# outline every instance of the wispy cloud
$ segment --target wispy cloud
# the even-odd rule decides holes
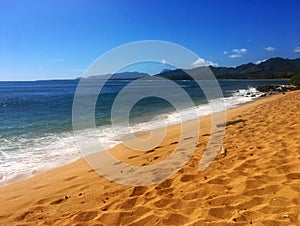
[[[247,53],[247,49],[243,48],[239,49],[233,49],[232,51],[237,54],[246,54]]]
[[[218,66],[218,64],[212,61],[208,61],[202,58],[199,58],[193,62],[192,63],[191,65],[194,67],[207,66]]]
[[[255,64],[259,64],[264,62],[268,59],[262,59],[264,60],[259,60],[255,62]]]
[[[224,51],[225,56],[228,52],[226,51]]]
[[[241,57],[247,53],[247,49],[246,48],[242,48],[240,49],[232,49],[232,53],[234,53],[228,56],[231,58],[239,58]]]
[[[233,54],[228,56],[231,58],[239,58],[243,56],[240,54]]]
[[[269,52],[273,52],[275,49],[275,47],[274,47],[268,46],[270,47],[266,47],[265,50]]]
[[[295,53],[300,53],[300,47],[296,47],[294,50]]]

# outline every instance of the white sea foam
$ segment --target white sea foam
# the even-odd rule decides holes
[[[0,185],[4,185],[9,183],[27,178],[49,169],[72,162],[82,156],[76,145],[76,139],[73,132],[63,132],[65,133],[49,134],[43,137],[35,138],[29,138],[25,136],[21,137],[12,137],[9,139],[2,139],[2,143],[0,149]],[[134,125],[130,130],[134,133],[147,131],[165,126],[181,123],[181,122],[194,119],[195,114],[191,114],[192,111],[196,112],[198,117],[210,114],[217,111],[222,111],[224,104],[226,109],[232,108],[250,101],[262,95],[256,89],[250,87],[249,89],[245,89],[233,91],[231,96],[226,98],[213,100],[208,104],[200,105],[189,109],[185,109],[180,112],[175,112],[168,114],[163,114],[154,118],[149,122],[145,122]],[[120,142],[117,135],[125,135],[129,131],[125,128],[115,128],[108,126],[101,126],[96,129],[87,129],[81,132],[82,136],[86,136],[95,138],[103,145],[103,149],[111,148]],[[181,114],[186,115],[182,121]],[[119,131],[116,134],[116,129]]]

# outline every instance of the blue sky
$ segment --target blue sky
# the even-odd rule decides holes
[[[29,80],[59,78],[73,78],[81,76],[92,62],[109,50],[125,43],[142,40],[162,40],[176,43],[190,49],[201,57],[200,62],[215,64],[222,66],[234,66],[244,63],[255,62],[273,57],[300,58],[300,0],[293,0],[271,0],[236,1],[211,0],[203,1],[199,0],[181,1],[177,0],[145,1],[132,0],[124,1],[94,0],[59,1],[41,0],[0,0],[0,80]]]

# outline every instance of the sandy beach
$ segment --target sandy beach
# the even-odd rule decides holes
[[[223,158],[220,153],[208,168],[200,173],[198,169],[200,160],[210,136],[210,117],[203,117],[200,121],[201,130],[194,154],[188,163],[174,175],[166,180],[155,185],[133,187],[119,184],[110,181],[101,176],[88,166],[83,158],[71,164],[47,171],[29,179],[14,183],[0,188],[0,225],[91,225],[95,226],[105,225],[109,226],[118,225],[190,225],[267,225],[271,226],[282,225],[300,225],[300,110],[300,91],[294,91],[262,99],[227,111],[227,126],[223,144],[227,151],[227,155]],[[144,153],[130,150],[121,144],[109,151],[119,160],[135,165],[154,165],[163,160],[172,153],[179,139],[180,130],[178,125],[169,127],[167,137],[161,142],[160,147]]]

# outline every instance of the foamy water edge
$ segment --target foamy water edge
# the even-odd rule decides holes
[[[0,186],[6,185],[15,182],[22,180],[27,179],[40,173],[57,167],[71,163],[83,157],[78,149],[76,145],[76,139],[72,131],[59,134],[50,134],[46,137],[39,138],[30,140],[31,148],[24,149],[22,152],[15,153],[12,151],[8,153],[4,151],[0,150],[0,161],[1,165],[0,182]],[[210,104],[214,104],[215,106],[224,101],[226,109],[235,108],[242,104],[252,101],[263,94],[251,87],[249,88],[232,91],[232,96],[220,99],[213,100]],[[144,132],[150,129],[157,129],[162,127],[162,121],[165,122],[163,126],[167,126],[181,123],[180,113],[173,113],[160,115],[150,122],[141,123],[136,125],[132,128],[132,132]],[[97,127],[97,134],[94,133],[94,130],[85,130],[81,132],[86,136],[91,136],[99,140],[104,147],[104,149],[109,149],[120,143],[115,135],[114,129],[107,126]],[[203,104],[191,109],[183,109],[186,116],[189,112],[196,110],[198,117],[208,115],[218,111],[218,109],[212,112],[209,104]],[[21,142],[29,142],[24,138],[20,138]],[[119,131],[127,131],[126,129],[118,128]],[[195,118],[185,118],[185,121],[191,120]],[[224,110],[221,107],[219,111]]]

